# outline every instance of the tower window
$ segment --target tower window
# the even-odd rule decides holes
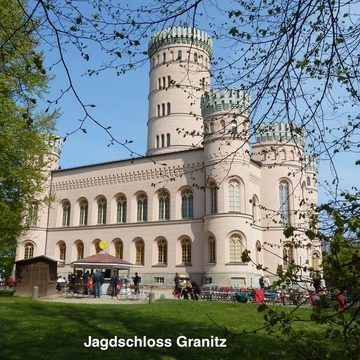
[[[197,64],[198,60],[198,55],[195,51],[194,56],[194,62],[196,62]]]
[[[156,139],[156,148],[159,148],[159,137],[157,134]]]
[[[160,105],[157,105],[157,117],[160,117]]]
[[[178,57],[177,58],[178,60],[182,60],[182,52],[180,49],[178,52]]]
[[[165,137],[163,133],[161,136],[161,147],[165,147]]]
[[[162,116],[165,116],[165,105],[163,102],[162,107]]]
[[[161,89],[161,78],[159,78],[158,81],[158,89]]]
[[[171,85],[171,76],[169,76],[167,77],[168,83],[168,87],[172,86]]]
[[[171,112],[171,104],[169,101],[167,104],[167,114],[168,116]]]
[[[167,147],[171,146],[170,145],[170,135],[168,132],[167,137]]]
[[[289,226],[290,224],[290,216],[289,195],[289,186],[287,182],[284,181],[280,183],[279,187],[280,207],[280,218],[281,224],[285,226]]]
[[[163,53],[163,64],[167,63],[166,62],[166,53]]]

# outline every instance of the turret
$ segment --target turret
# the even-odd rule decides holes
[[[296,126],[285,123],[276,123],[268,125],[261,124],[256,131],[256,142],[252,147],[253,151],[252,155],[252,159],[256,161],[261,161],[263,165],[280,164],[292,162],[297,164],[304,161],[304,148],[305,138],[301,127]]]
[[[208,92],[203,95],[201,103],[202,114],[204,119],[204,154],[206,163],[209,165],[221,160],[222,164],[228,163],[229,167],[236,161],[248,162],[250,158],[249,155],[249,121],[248,117],[250,105],[250,98],[248,93],[243,90],[231,89],[215,89]]]
[[[163,30],[155,35],[150,39],[148,51],[151,65],[150,76],[147,154],[151,155],[191,149],[201,146],[203,127],[200,106],[201,95],[209,89],[210,75],[210,63],[212,47],[211,38],[204,32],[194,28],[175,27]]]

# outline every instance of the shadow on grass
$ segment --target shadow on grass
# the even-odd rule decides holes
[[[144,305],[98,305],[48,303],[16,298],[0,299],[0,359],[7,359],[101,359],[162,359],[277,359],[281,358],[297,359],[296,355],[291,355],[278,340],[264,332],[238,336],[231,336],[225,331],[225,327],[239,331],[259,328],[263,325],[262,317],[256,310],[256,306],[235,304],[218,304],[220,303],[162,301]],[[105,351],[98,348],[86,348],[83,343],[88,341],[89,336],[100,339],[125,338],[171,339],[172,347],[145,347],[109,348]],[[227,347],[179,347],[175,340],[180,336],[188,338],[227,338]],[[284,352],[288,353],[284,358]]]

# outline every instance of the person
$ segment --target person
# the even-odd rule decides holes
[[[6,275],[5,270],[2,270],[1,274],[0,272],[0,286],[3,285],[5,285],[6,277]]]
[[[176,292],[181,293],[181,280],[178,274],[179,273],[176,273],[174,279],[175,286],[175,290]]]
[[[15,284],[13,277],[10,275],[8,279],[7,283],[10,288],[13,288]]]
[[[86,285],[90,276],[89,270],[88,272],[87,270],[85,274],[84,272],[83,279],[83,283]]]
[[[135,278],[134,276],[133,281],[135,289],[135,294],[139,294],[140,293],[139,289],[139,285],[141,281],[141,277],[139,277],[137,272],[135,272]]]
[[[111,291],[112,297],[116,296],[117,298],[118,293],[118,289],[117,285],[119,284],[119,278],[116,270],[114,270],[110,280],[111,287]]]
[[[94,297],[96,297],[100,298],[100,297],[102,293],[102,285],[104,282],[104,277],[100,270],[98,268],[93,276],[93,281],[95,289]]]
[[[192,288],[191,296],[193,300],[198,300],[198,296],[200,293],[200,288],[199,286],[194,280],[190,279],[190,281]]]
[[[90,295],[92,295],[93,291],[93,281],[91,276],[89,276],[87,280],[86,286],[87,292],[88,297]]]
[[[75,274],[74,274],[70,272],[68,275],[68,279],[69,289],[70,291],[74,291],[75,289]]]
[[[317,293],[320,291],[321,287],[321,280],[319,276],[314,276],[313,281],[313,286],[315,290],[316,294]]]
[[[59,275],[57,281],[56,285],[56,289],[57,291],[61,291],[63,286],[64,286],[66,282],[65,278],[64,278],[60,276]]]
[[[264,289],[264,278],[262,275],[259,279],[259,284],[261,289]]]
[[[182,289],[182,293],[181,291],[182,297],[186,300],[190,299],[189,298],[189,294],[192,298],[193,290],[192,284],[190,280],[187,280],[183,288]]]

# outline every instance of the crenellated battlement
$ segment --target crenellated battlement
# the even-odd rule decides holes
[[[213,89],[204,94],[201,99],[201,106],[202,114],[204,117],[216,112],[225,111],[229,111],[235,109],[239,111],[247,111],[249,108],[251,103],[249,94],[246,91],[237,89]]]
[[[297,126],[292,125],[285,123],[277,123],[273,124],[262,124],[256,131],[256,143],[271,142],[276,142],[274,143],[283,142],[291,142],[303,147],[305,143],[305,137],[302,128]]]
[[[49,148],[52,154],[54,154],[58,156],[60,156],[63,146],[64,141],[63,140],[62,138],[54,135],[50,135],[49,138]]]
[[[169,45],[180,44],[185,44],[194,45],[203,48],[211,57],[212,49],[212,39],[205,32],[195,28],[187,27],[171,27],[154,34],[151,38],[149,42],[148,49],[148,54],[150,58],[160,47]]]
[[[309,155],[305,156],[305,171],[308,172],[312,172],[316,173],[318,169],[318,160],[314,156],[310,156]]]

